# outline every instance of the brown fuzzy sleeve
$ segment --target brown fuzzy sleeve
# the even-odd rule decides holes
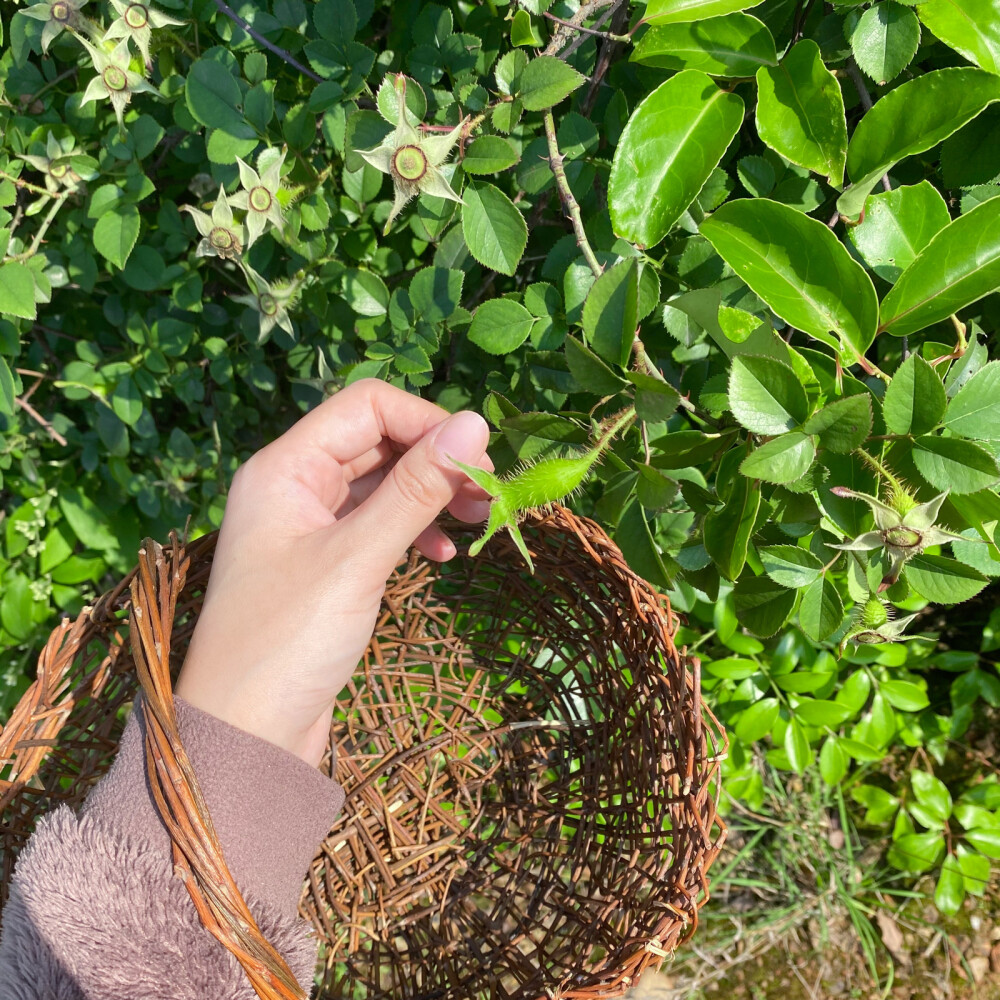
[[[183,883],[174,875],[167,836],[153,806],[145,777],[142,727],[136,712],[127,726],[116,762],[87,799],[79,817],[64,805],[43,819],[18,860],[0,936],[0,997],[11,1000],[129,1000],[154,996],[166,1000],[253,1000],[255,995],[237,961],[203,928]],[[308,862],[343,804],[343,789],[291,754],[175,699],[181,735],[200,781],[229,866],[263,932],[285,958],[307,992],[311,990],[317,945],[295,909]]]

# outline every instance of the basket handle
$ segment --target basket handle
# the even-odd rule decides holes
[[[193,768],[180,740],[170,680],[170,649],[177,600],[185,584],[191,559],[173,530],[169,550],[147,537],[140,548],[137,570],[131,582],[130,633],[133,657],[144,695],[140,702],[145,723],[146,768],[155,804],[171,839],[175,872],[184,882],[204,926],[236,957],[261,1000],[307,1000],[307,996],[284,959],[263,935],[240,892],[224,860],[221,847]]]

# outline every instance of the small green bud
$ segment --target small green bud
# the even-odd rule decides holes
[[[883,602],[876,597],[872,596],[862,605],[858,620],[859,626],[866,630],[874,630],[879,628],[887,622],[889,617],[888,612]]]

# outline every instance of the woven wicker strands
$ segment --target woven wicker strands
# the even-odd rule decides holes
[[[322,939],[317,997],[383,1000],[560,1000],[618,997],[696,928],[698,910],[708,895],[707,874],[726,833],[716,814],[718,769],[726,750],[725,735],[700,699],[698,665],[673,648],[675,621],[667,603],[631,570],[599,526],[558,507],[522,525],[537,571],[530,577],[508,536],[497,536],[477,559],[460,556],[441,568],[413,554],[389,582],[374,640],[338,704],[331,736],[337,748],[337,779],[348,793],[344,809],[310,867],[299,908]],[[240,960],[259,996],[271,999],[306,996],[258,930],[231,880],[176,732],[168,685],[183,659],[209,574],[215,538],[208,535],[187,545],[146,543],[137,569],[90,609],[56,629],[39,659],[39,675],[0,734],[0,845],[4,899],[14,860],[41,814],[62,801],[76,807],[110,764],[138,683],[146,690],[147,762],[179,867],[204,923]],[[446,526],[460,546],[472,536],[467,525]]]

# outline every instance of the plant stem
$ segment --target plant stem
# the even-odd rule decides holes
[[[576,242],[596,278],[601,276],[603,269],[596,257],[587,237],[583,224],[579,205],[569,186],[563,165],[564,155],[559,151],[553,114],[551,109],[544,111],[544,125],[548,142],[550,166],[555,177],[556,186],[576,236]]]
[[[52,196],[52,193],[45,188],[33,184],[18,177],[14,176],[0,169],[0,178],[9,180],[17,186],[41,195]]]
[[[846,68],[849,76],[858,92],[863,108],[867,113],[873,106],[873,102],[862,74],[854,58],[850,56],[846,61]],[[888,192],[892,190],[888,174],[884,174],[881,180],[884,191]]]
[[[11,258],[15,261],[24,261],[35,255],[47,231],[59,210],[65,202],[71,192],[68,191],[53,200],[54,201],[37,232],[28,250]]]
[[[582,26],[560,18],[547,11],[542,15],[558,24],[576,31],[591,35],[615,42],[622,42],[626,43],[631,41],[631,34],[616,34]]]
[[[55,430],[51,423],[44,417],[30,404],[26,398],[17,397],[15,401],[17,405],[27,413],[42,427],[43,427],[50,437],[62,446],[67,446],[67,440],[59,432]]]
[[[616,3],[618,0],[587,0],[569,20],[561,24],[560,23],[542,54],[555,56],[576,30],[594,13]]]
[[[223,0],[215,0],[215,4],[219,11],[228,17],[244,31],[258,42],[283,60],[304,75],[319,83],[324,82],[323,78],[299,62],[286,50],[281,48],[268,40],[258,32]]]

